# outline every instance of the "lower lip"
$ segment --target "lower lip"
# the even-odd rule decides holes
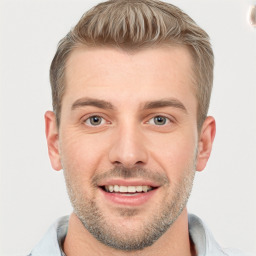
[[[157,189],[155,189],[145,193],[141,193],[125,195],[126,194],[116,193],[112,192],[112,193],[104,191],[105,190],[100,189],[106,199],[116,204],[128,206],[139,206],[145,203],[150,200],[155,193],[156,193]]]

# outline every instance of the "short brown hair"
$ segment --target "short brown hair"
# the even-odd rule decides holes
[[[125,50],[138,50],[143,48],[166,44],[173,44],[184,45],[188,47],[193,57],[194,61],[193,69],[194,73],[194,82],[197,87],[196,91],[196,95],[198,102],[197,121],[199,129],[206,118],[209,106],[213,80],[213,74],[214,58],[208,34],[195,23],[190,17],[175,6],[170,4],[155,0],[110,0],[97,5],[84,14],[78,23],[59,43],[58,48],[51,65],[50,72],[50,79],[52,91],[52,99],[53,109],[56,115],[57,125],[59,126],[60,122],[61,104],[63,95],[65,91],[65,65],[70,54],[74,48],[84,46],[90,47],[101,46],[111,46],[118,47]]]

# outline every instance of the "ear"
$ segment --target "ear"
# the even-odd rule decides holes
[[[209,116],[210,117],[207,117],[202,126],[202,128],[200,134],[198,145],[197,162],[196,169],[197,167],[197,171],[202,171],[205,167],[210,156],[214,139],[216,131],[216,125],[215,120],[213,117]]]
[[[47,111],[45,114],[45,131],[47,142],[48,148],[48,152],[52,167],[57,171],[61,170],[62,169],[61,160],[60,162],[59,142],[58,128],[57,126],[55,114],[51,111]]]

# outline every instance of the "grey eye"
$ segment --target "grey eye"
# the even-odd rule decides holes
[[[159,116],[161,115],[157,116],[156,116],[152,118],[148,121],[148,124],[153,125],[159,126],[163,126],[169,123],[170,123],[170,119],[164,116]]]
[[[93,116],[89,117],[88,119],[86,119],[85,123],[90,126],[98,126],[102,124],[104,120],[102,117],[98,116]]]
[[[167,119],[166,121],[167,118],[162,116],[157,116],[155,117],[154,118],[154,124],[158,125],[162,125],[166,124]]]

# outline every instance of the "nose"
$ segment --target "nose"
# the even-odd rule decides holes
[[[147,164],[148,158],[148,154],[145,143],[146,142],[141,130],[135,126],[128,125],[119,128],[115,134],[115,138],[112,142],[111,148],[109,152],[109,158],[110,162],[114,165],[121,165],[126,168],[131,168]]]

